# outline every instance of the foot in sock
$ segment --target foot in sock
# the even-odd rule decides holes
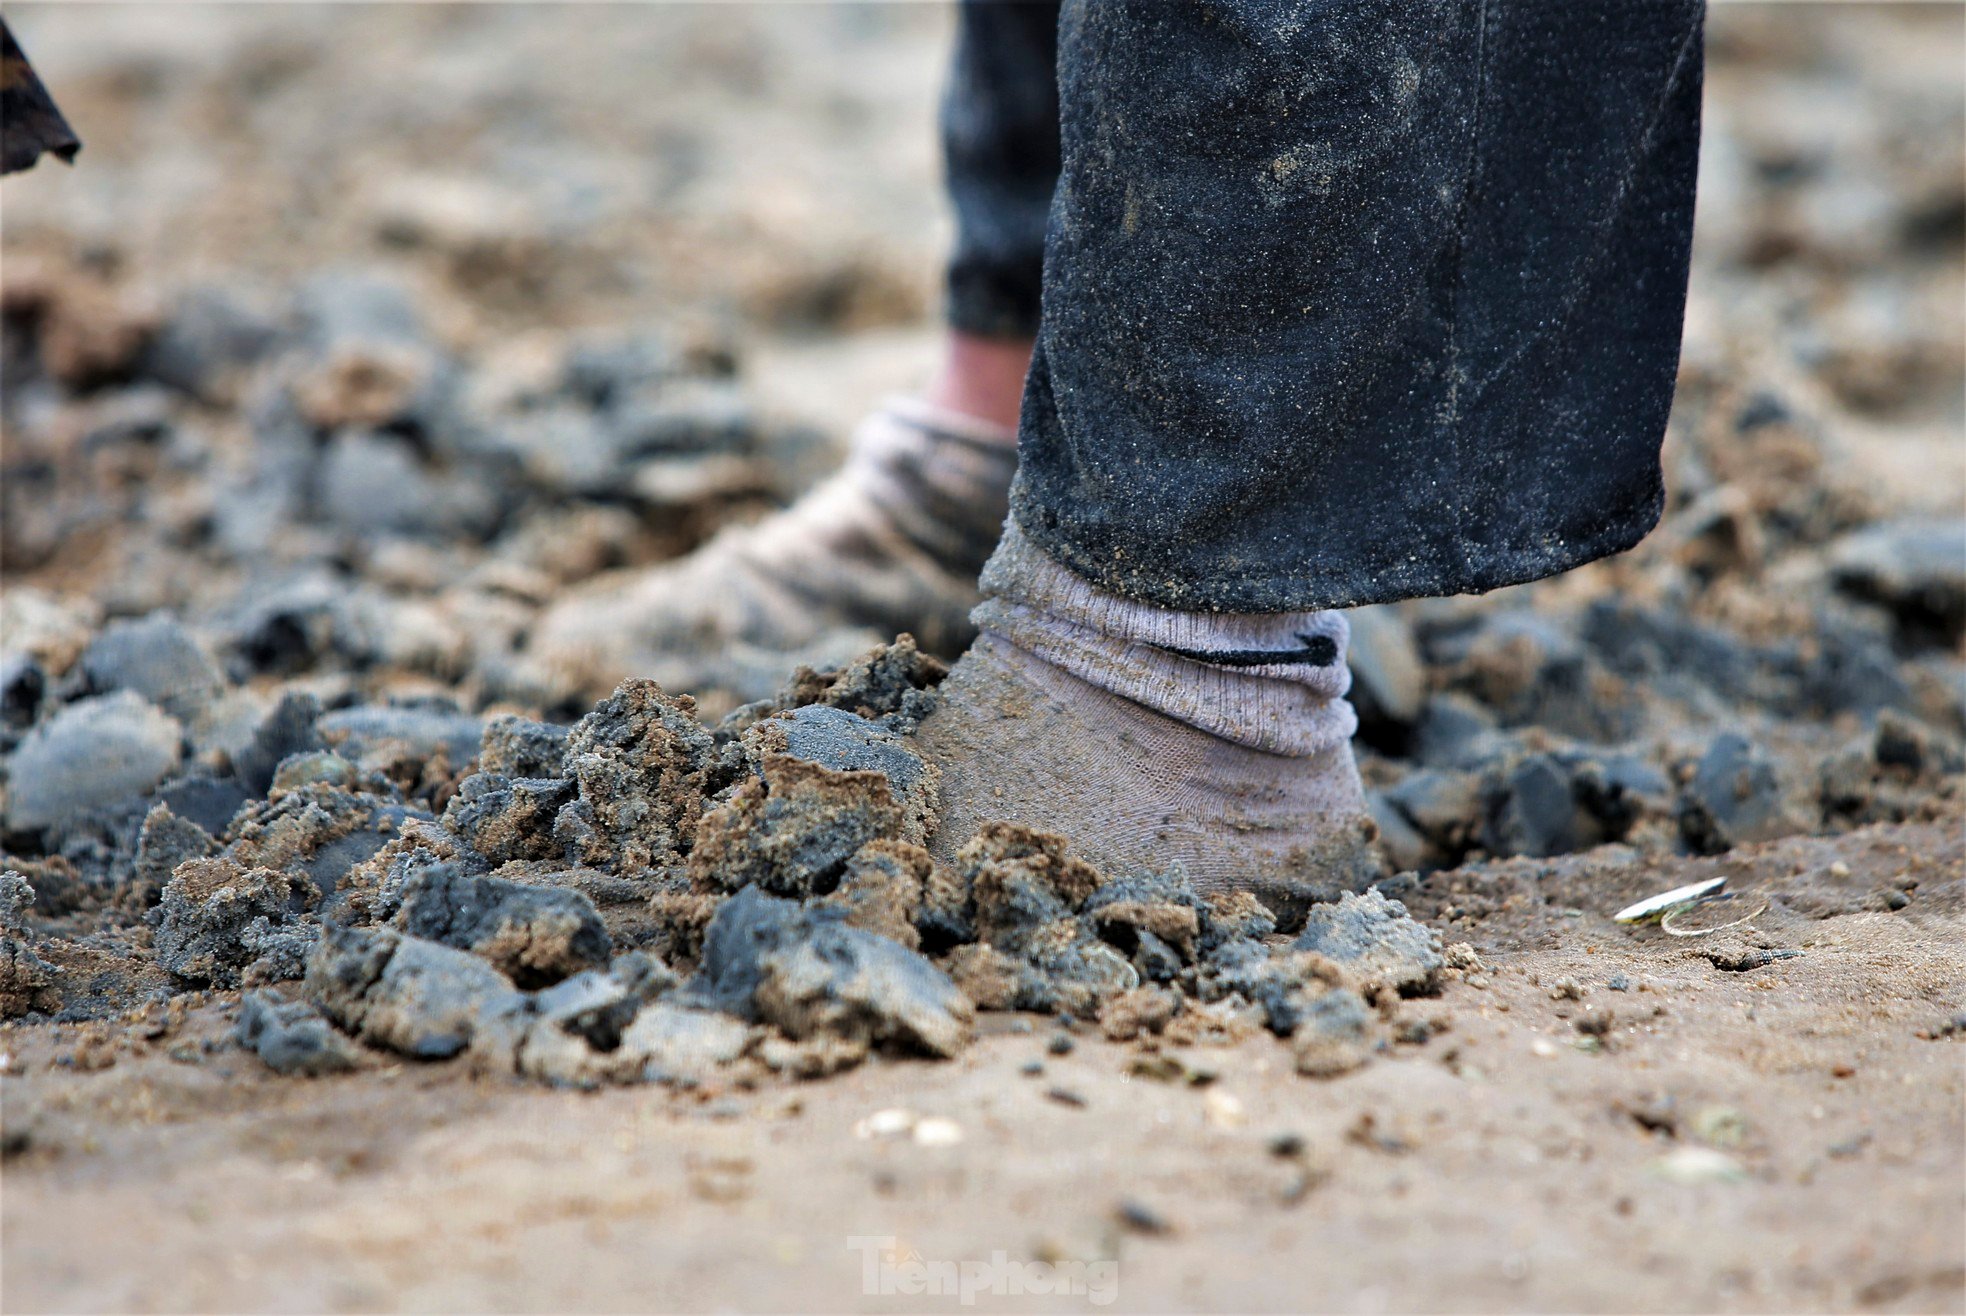
[[[652,677],[670,690],[696,692],[715,686],[746,700],[769,695],[796,663],[839,663],[901,632],[913,633],[924,649],[954,656],[974,634],[966,615],[977,600],[975,580],[1002,530],[1016,457],[1015,430],[914,401],[896,401],[870,417],[856,435],[848,464],[793,505],[753,525],[728,530],[685,559],[590,585],[547,611],[535,628],[525,659],[530,683],[555,694],[600,695],[628,675]]]
[[[1337,612],[1252,615],[1179,613],[1109,595],[1066,571],[1023,536],[1013,521],[982,576],[984,602],[973,615],[982,635],[942,686],[942,704],[920,729],[919,745],[942,771],[941,821],[930,846],[945,861],[985,822],[1010,821],[1068,837],[1074,852],[1109,874],[1180,870],[1202,891],[1250,890],[1290,926],[1310,904],[1362,886],[1378,874],[1370,824],[1350,746],[1357,719],[1347,702],[1346,623]]]

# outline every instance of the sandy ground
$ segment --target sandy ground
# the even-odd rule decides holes
[[[1081,1032],[1069,1055],[1051,1054],[1049,1020],[993,1016],[985,1040],[954,1063],[882,1063],[827,1082],[747,1090],[542,1092],[401,1065],[361,1076],[295,1083],[222,1046],[224,1005],[203,1005],[155,1038],[98,1044],[115,1062],[100,1072],[59,1032],[11,1038],[7,1086],[6,1305],[9,1311],[593,1310],[926,1310],[958,1307],[961,1297],[866,1284],[863,1239],[891,1239],[900,1259],[1115,1264],[1100,1290],[1118,1310],[1958,1311],[1962,1287],[1962,1071],[1957,1019],[1962,847],[1956,828],[1905,826],[1775,844],[1665,870],[1602,853],[1552,878],[1521,862],[1452,897],[1489,969],[1400,1011],[1416,1039],[1352,1076],[1324,1083],[1295,1076],[1286,1050],[1269,1040],[1147,1053]],[[1915,919],[1878,912],[1760,918],[1754,945],[1803,952],[1747,971],[1717,968],[1701,944],[1616,927],[1606,912],[1650,883],[1729,873],[1740,890],[1792,895],[1840,862],[1854,891],[1916,871],[1928,884]],[[894,1107],[956,1123],[955,1145],[855,1134],[857,1124]],[[982,1309],[1084,1309],[1094,1298],[985,1293]],[[1127,1224],[1128,1207],[1144,1208],[1163,1233]]]
[[[986,1015],[980,1042],[951,1062],[883,1061],[822,1082],[564,1093],[403,1062],[311,1082],[276,1077],[229,1043],[236,993],[210,993],[107,1023],[0,1025],[0,1309],[31,1311],[956,1310],[961,1294],[908,1289],[931,1267],[1015,1266],[1024,1281],[1077,1274],[1089,1292],[976,1294],[986,1310],[1966,1311],[1966,856],[1955,796],[1933,819],[1778,840],[1699,860],[1613,844],[1563,858],[1489,861],[1430,875],[1407,893],[1414,912],[1482,957],[1434,998],[1401,1002],[1385,1053],[1342,1079],[1308,1080],[1266,1035],[1223,1046],[1114,1045],[1081,1026],[1062,1055],[1052,1019]],[[743,340],[752,395],[839,433],[874,395],[919,381],[932,347],[937,211],[931,114],[948,15],[926,6],[299,7],[15,5],[8,14],[89,139],[81,168],[7,182],[7,256],[100,264],[138,290],[215,276],[268,286],[347,256],[386,263],[416,284],[460,349],[646,313],[724,325]],[[1959,422],[1957,262],[1939,279],[1904,272],[1867,220],[1862,186],[1825,187],[1787,222],[1815,272],[1875,272],[1844,291],[1796,293],[1769,232],[1730,203],[1785,142],[1842,160],[1905,133],[1956,134],[1961,11],[1735,5],[1718,9],[1708,172],[1687,356],[1695,369],[1792,382],[1744,324],[1760,313],[1817,331],[1840,409],[1835,441],[1888,508],[1957,513],[1966,463]],[[1609,921],[1626,901],[1713,874],[1768,910],[1743,931],[1684,941]],[[1941,87],[1936,120],[1866,136],[1840,88],[1854,66]],[[866,1239],[891,1244],[892,1267],[868,1277]],[[35,585],[95,580],[59,559]],[[490,249],[472,224],[501,215]]]

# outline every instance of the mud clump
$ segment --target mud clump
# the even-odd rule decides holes
[[[1313,908],[1302,932],[1292,944],[1293,950],[1318,954],[1336,963],[1368,994],[1387,991],[1403,996],[1427,995],[1438,989],[1440,973],[1445,964],[1439,935],[1410,918],[1404,905],[1376,891],[1344,895],[1337,903]]]
[[[268,991],[252,991],[242,998],[234,1033],[236,1044],[255,1053],[271,1070],[284,1075],[312,1077],[352,1071],[363,1064],[361,1052],[345,1035],[335,1030],[313,1004],[285,1001]]]
[[[729,1011],[775,1025],[795,1041],[822,1034],[872,1046],[894,1044],[945,1057],[957,1054],[968,1040],[975,1008],[942,971],[899,943],[845,923],[844,911],[823,906],[807,909],[748,887],[723,904],[706,933],[700,978],[689,987],[691,995]]]
[[[394,917],[394,926],[405,933],[477,954],[522,987],[544,986],[606,962],[612,950],[610,937],[594,904],[579,892],[561,888],[533,886],[461,873],[454,865],[440,864],[420,869],[403,887],[401,905]]]
[[[261,867],[248,868],[226,857],[186,861],[165,886],[153,916],[157,960],[175,977],[189,983],[222,988],[237,987],[250,972],[257,981],[275,981],[299,976],[311,931],[295,925],[295,916],[314,905],[314,892],[282,871]]]

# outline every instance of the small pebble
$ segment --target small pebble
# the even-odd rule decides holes
[[[1115,1217],[1122,1226],[1134,1232],[1149,1235],[1164,1235],[1170,1233],[1172,1227],[1165,1217],[1138,1199],[1129,1198],[1121,1201],[1115,1209]]]
[[[1706,1147],[1689,1146],[1679,1148],[1654,1161],[1650,1168],[1655,1176],[1676,1184],[1689,1185],[1738,1181],[1746,1178],[1746,1172],[1735,1159],[1722,1152]]]
[[[1070,1035],[1061,1032],[1053,1035],[1049,1040],[1047,1046],[1047,1051],[1054,1056],[1063,1056],[1071,1053],[1075,1047],[1075,1041]]]
[[[1021,1065],[1019,1070],[1020,1074],[1029,1077],[1039,1077],[1045,1072],[1043,1062],[1036,1060],[1030,1060]]]
[[[915,1126],[916,1118],[912,1112],[902,1108],[883,1108],[855,1123],[853,1131],[855,1138],[863,1140],[880,1137],[892,1137],[907,1133]]]
[[[1300,1156],[1306,1150],[1307,1144],[1302,1135],[1294,1132],[1284,1132],[1271,1137],[1267,1144],[1267,1149],[1271,1155],[1281,1158],[1294,1158]]]
[[[1245,1121],[1244,1108],[1239,1099],[1224,1091],[1211,1088],[1204,1094],[1203,1101],[1204,1119],[1210,1126],[1218,1128],[1239,1128]]]
[[[928,1117],[916,1123],[913,1130],[913,1140],[917,1145],[927,1147],[944,1147],[957,1145],[964,1140],[964,1131],[956,1121],[942,1117]]]
[[[1060,1104],[1075,1107],[1084,1107],[1088,1104],[1086,1098],[1074,1090],[1063,1087],[1051,1087],[1045,1094],[1047,1098]]]

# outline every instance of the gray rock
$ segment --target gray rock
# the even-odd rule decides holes
[[[333,1029],[326,1018],[309,1002],[285,1001],[268,991],[253,991],[242,999],[233,1038],[241,1047],[254,1052],[270,1069],[285,1075],[312,1077],[350,1071],[360,1066],[360,1051],[344,1036]]]
[[[474,716],[440,708],[369,705],[335,711],[321,716],[315,725],[324,739],[346,758],[357,759],[392,742],[401,744],[413,754],[425,758],[443,749],[453,765],[461,766],[476,757],[483,729],[482,721]]]
[[[225,687],[223,675],[200,643],[170,614],[158,611],[140,619],[113,621],[85,650],[79,662],[90,688],[97,693],[131,690],[183,721],[189,721]]]
[[[528,1011],[528,997],[488,963],[472,954],[386,929],[335,927],[327,929],[309,962],[305,982],[306,995],[338,1026],[375,1045],[420,1059],[446,1059],[464,1052],[478,1034],[502,1027],[502,1019]]]
[[[1592,839],[1589,821],[1581,816],[1569,771],[1550,754],[1532,754],[1521,759],[1490,783],[1483,845],[1494,854],[1545,857],[1574,852]]]
[[[251,795],[268,794],[280,763],[292,756],[325,747],[315,727],[320,713],[318,700],[310,693],[288,691],[262,720],[246,746],[231,757],[234,774]]]
[[[7,824],[13,830],[30,831],[59,826],[142,795],[166,777],[179,763],[182,734],[179,723],[136,693],[126,690],[80,700],[63,708],[32,730],[8,758]]]
[[[177,299],[143,353],[138,367],[144,375],[175,389],[206,400],[217,400],[229,373],[261,359],[276,346],[280,330],[273,318],[250,307],[229,290],[215,285],[190,289]]]
[[[1780,778],[1773,758],[1739,734],[1729,733],[1717,737],[1701,760],[1679,799],[1679,825],[1689,844],[1702,853],[1718,853],[1742,844],[1774,839],[1798,829],[1784,807]]]
[[[163,889],[158,906],[151,916],[157,960],[175,977],[187,982],[221,988],[239,987],[245,970],[270,950],[278,954],[283,948],[273,935],[308,904],[308,893],[283,872],[264,868],[247,868],[225,859],[213,858],[183,863]]]
[[[47,672],[32,655],[22,652],[10,652],[0,657],[0,729],[20,731],[30,727],[36,719],[49,685]]]
[[[1966,631],[1966,519],[1904,519],[1875,526],[1845,536],[1830,547],[1828,557],[1833,580],[1846,592],[1887,605],[1897,617],[1902,630],[1921,640],[1939,640],[1956,648]]]
[[[807,909],[749,887],[723,903],[707,931],[700,973],[688,988],[689,1000],[773,1024],[795,1039],[824,1034],[874,1044],[897,1043],[938,1056],[956,1055],[967,1042],[975,1008],[941,970],[919,955],[886,938],[846,925],[837,910]]]
[[[1352,675],[1351,700],[1358,709],[1362,729],[1387,724],[1393,727],[1410,727],[1419,717],[1426,695],[1426,671],[1411,628],[1397,610],[1385,604],[1356,609],[1345,614],[1350,626],[1348,659]]]
[[[567,888],[529,886],[495,878],[471,876],[450,865],[435,865],[418,871],[402,888],[402,903],[394,917],[395,926],[407,934],[478,954],[523,988],[557,982],[606,962],[612,948],[610,937],[595,906],[584,894]]]
[[[1438,934],[1409,917],[1404,905],[1372,890],[1362,894],[1347,893],[1335,903],[1313,907],[1292,949],[1316,952],[1341,965],[1369,989],[1389,989],[1408,996],[1434,991],[1444,964]]]

